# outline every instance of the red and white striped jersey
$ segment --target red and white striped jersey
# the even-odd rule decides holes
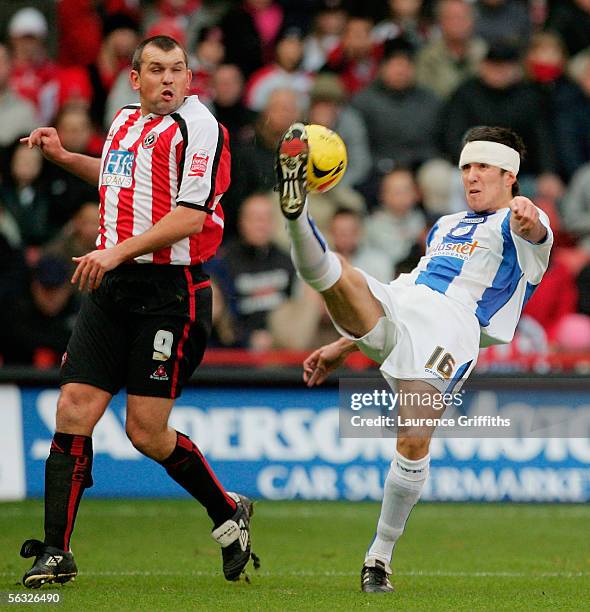
[[[181,265],[190,265],[208,260],[214,255],[221,241],[224,223],[220,199],[229,187],[230,177],[230,155],[227,131],[200,101],[197,96],[189,96],[175,113],[163,116],[152,114],[142,115],[138,104],[127,106],[120,110],[112,123],[103,150],[99,183],[100,201],[100,224],[97,247],[103,249],[111,247],[131,237],[144,233],[176,206],[181,205],[205,211],[207,215],[202,231],[163,249],[136,257],[136,262]]]

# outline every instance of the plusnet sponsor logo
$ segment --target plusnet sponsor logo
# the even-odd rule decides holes
[[[455,257],[464,260],[469,260],[477,248],[484,248],[479,245],[477,240],[469,242],[458,242],[448,243],[442,242],[434,246],[427,255],[432,257],[441,255]]]

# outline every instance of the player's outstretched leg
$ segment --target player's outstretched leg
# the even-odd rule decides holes
[[[342,268],[339,258],[327,248],[326,242],[307,212],[306,196],[307,198],[306,173],[308,153],[307,137],[303,123],[294,123],[283,136],[278,147],[276,166],[277,185],[281,210],[287,221],[287,228],[292,244],[291,255],[295,266],[302,279],[319,292],[325,291],[334,285],[341,276]]]
[[[300,216],[305,204],[307,192],[306,184],[307,166],[309,151],[307,133],[303,123],[294,123],[283,136],[278,148],[276,163],[276,172],[278,183],[280,203],[283,214],[287,219],[295,219]]]
[[[289,128],[280,141],[277,154],[276,172],[281,210],[287,220],[286,227],[291,243],[291,258],[299,276],[310,286],[321,294],[334,321],[349,333],[361,338],[374,328],[384,314],[382,306],[370,291],[365,276],[330,250],[324,238],[309,215],[306,197],[307,191],[306,169],[309,152],[304,124],[296,123]]]

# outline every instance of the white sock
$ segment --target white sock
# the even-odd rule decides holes
[[[385,482],[382,506],[375,537],[366,554],[365,560],[372,559],[378,559],[389,565],[394,547],[404,530],[405,524],[412,509],[419,499],[423,486],[427,478],[429,469],[430,454],[418,460],[410,460],[403,456],[396,450]]]
[[[340,260],[328,247],[325,239],[319,231],[308,214],[308,205],[306,201],[305,207],[297,219],[287,220],[287,231],[292,242],[291,257],[298,274],[304,281],[317,291],[325,291],[334,285],[341,276],[342,268]]]

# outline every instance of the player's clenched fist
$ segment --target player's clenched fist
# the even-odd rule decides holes
[[[523,196],[516,196],[510,201],[510,206],[512,213],[512,217],[518,224],[521,230],[531,230],[539,219],[539,214],[537,209],[531,200]]]
[[[510,208],[512,212],[510,223],[513,231],[522,237],[532,242],[540,242],[546,233],[546,230],[540,221],[538,210],[531,200],[523,196],[515,196],[510,203]]]

